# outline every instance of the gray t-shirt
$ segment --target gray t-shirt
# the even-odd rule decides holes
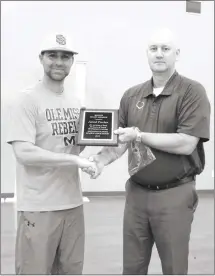
[[[80,147],[76,145],[76,140],[79,115],[81,106],[78,98],[73,95],[73,91],[65,91],[61,94],[55,94],[49,90],[40,82],[30,89],[20,94],[20,98],[14,105],[10,115],[11,119],[7,141],[9,144],[13,141],[26,141],[32,143],[41,148],[52,152],[73,154],[78,156],[80,152]],[[20,211],[50,211],[67,209],[76,207],[83,204],[78,167],[76,165],[60,167],[51,167],[25,166],[16,161],[16,181],[17,209]]]

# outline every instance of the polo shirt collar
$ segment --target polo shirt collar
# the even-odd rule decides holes
[[[173,87],[174,81],[178,75],[179,75],[177,71],[176,70],[167,82],[161,94],[162,95],[167,95],[167,96],[172,94],[174,86]],[[146,89],[144,95],[144,97],[148,97],[148,96],[153,94],[153,77],[147,82]]]

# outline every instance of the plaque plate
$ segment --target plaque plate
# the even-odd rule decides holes
[[[113,133],[118,127],[118,110],[114,109],[81,109],[80,113],[78,133],[78,138],[77,145],[88,146],[118,146],[118,136]]]

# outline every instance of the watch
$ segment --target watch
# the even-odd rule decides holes
[[[141,143],[141,132],[138,127],[135,127],[136,135],[137,133],[136,140],[135,141],[139,143]]]

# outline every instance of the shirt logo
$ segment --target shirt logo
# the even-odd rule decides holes
[[[56,42],[61,45],[66,45],[66,38],[62,35],[58,34],[57,36],[56,34]]]
[[[142,109],[144,107],[145,103],[141,101],[139,101],[136,103],[136,107],[139,109]]]

